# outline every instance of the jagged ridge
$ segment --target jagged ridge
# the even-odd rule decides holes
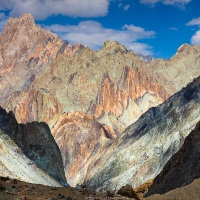
[[[7,135],[11,137],[15,142],[22,150],[25,155],[31,160],[35,162],[38,166],[52,177],[58,181],[63,185],[67,185],[66,180],[64,173],[63,164],[61,154],[59,149],[53,137],[47,124],[45,123],[40,123],[36,122],[25,124],[18,124],[12,112],[7,113],[5,110],[0,107],[0,130],[4,131]]]

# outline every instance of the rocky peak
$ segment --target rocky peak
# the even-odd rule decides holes
[[[177,53],[181,53],[182,52],[187,48],[190,46],[186,43],[183,44],[178,48]]]
[[[103,46],[101,50],[99,50],[110,54],[117,54],[115,53],[120,52],[124,53],[128,52],[128,51],[124,45],[120,44],[116,41],[112,41],[106,40],[108,41],[105,41]]]
[[[9,19],[6,25],[6,28],[11,28],[13,25],[17,26],[16,25],[20,26],[27,25],[32,26],[36,25],[34,19],[34,17],[30,14],[23,14],[18,18],[9,18]]]
[[[52,62],[55,59],[61,54],[63,54],[66,56],[72,56],[83,47],[81,45],[77,45],[73,48],[71,45],[66,42],[61,40],[58,36],[46,30],[35,24],[33,16],[30,14],[24,14],[19,18],[10,18],[1,35],[0,36],[0,97],[1,95],[0,101],[5,97],[11,95],[15,91],[20,91],[26,88],[35,80],[36,76],[46,69]]]
[[[137,54],[141,59],[142,60],[145,62],[147,62],[147,63],[152,61],[154,58],[152,55],[144,55],[140,53],[138,54]]]

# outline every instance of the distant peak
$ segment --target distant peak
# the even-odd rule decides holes
[[[15,25],[29,25],[34,26],[35,24],[34,17],[30,14],[24,13],[26,14],[22,14],[19,18],[9,18],[8,22],[7,22],[6,26]]]
[[[123,52],[128,52],[128,51],[124,45],[120,44],[116,41],[112,41],[106,40],[104,43],[103,47],[102,47],[101,51],[104,51],[110,53],[116,53],[120,51]]]
[[[125,46],[121,44],[116,41],[114,41],[106,40],[104,43],[103,48],[108,47],[114,46],[118,46],[122,47],[126,49],[126,47]]]
[[[181,53],[182,52],[188,47],[189,47],[189,44],[185,43],[183,44],[178,48],[177,53]]]
[[[20,19],[30,19],[34,21],[34,18],[32,14],[28,13],[26,13],[22,14],[19,18]]]

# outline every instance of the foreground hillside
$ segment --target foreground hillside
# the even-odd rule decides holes
[[[66,188],[62,188],[48,187],[43,185],[33,184],[22,182],[15,179],[11,179],[2,177],[0,177],[0,199],[5,200],[57,200],[61,199],[66,200],[97,200],[103,200],[107,199],[116,200],[126,200],[130,199],[134,200],[134,198],[123,197],[123,196],[115,194],[112,194],[108,192],[94,193],[87,189],[75,189],[70,187]]]
[[[144,199],[149,200],[196,200],[200,199],[200,179],[196,179],[195,181],[190,184],[173,190],[161,195],[154,195]]]
[[[198,123],[194,130],[189,134],[180,150],[174,155],[172,157],[167,163],[161,173],[155,178],[153,183],[149,190],[147,195],[158,194],[163,194],[170,191],[171,190],[187,185],[193,182],[195,179],[200,178],[200,156],[199,152],[200,146],[200,123]]]
[[[63,164],[60,151],[51,133],[47,124],[43,123],[34,122],[27,124],[18,124],[12,112],[7,113],[4,109],[0,108],[0,155],[1,153],[0,162],[0,176],[7,176],[21,180],[33,183],[56,186],[67,185],[66,180],[64,173]]]

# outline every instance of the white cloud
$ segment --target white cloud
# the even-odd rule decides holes
[[[1,0],[0,3],[0,10],[8,10],[12,9],[14,2],[14,0]]]
[[[117,30],[103,27],[101,24],[95,21],[83,21],[76,25],[70,25],[64,26],[56,24],[49,26],[44,27],[58,34],[62,39],[66,40],[72,44],[78,43],[79,42],[84,45],[88,46],[92,49],[96,50],[100,48],[103,44],[105,40],[116,41],[117,41],[122,44],[126,45],[127,48],[133,50],[137,53],[142,53],[146,55],[152,54],[152,48],[148,45],[147,44],[138,42],[139,39],[149,38],[153,38],[155,36],[155,32],[153,31],[147,31],[143,28],[132,25],[124,25],[121,30]]]
[[[198,31],[192,36],[191,40],[191,44],[194,45],[200,45],[200,30]]]
[[[180,7],[178,8],[184,9],[185,5],[186,5],[193,0],[140,0],[140,3],[145,4],[152,6],[153,6],[158,3],[162,3],[166,5],[170,5]]]
[[[17,17],[23,13],[30,13],[38,20],[43,20],[52,15],[56,15],[61,14],[65,16],[80,17],[96,17],[103,16],[107,15],[108,11],[109,4],[109,0],[55,0],[3,0],[1,1],[0,2],[0,10],[11,10],[10,15],[14,17]]]
[[[178,31],[178,28],[174,27],[169,27],[169,30],[174,31]]]
[[[188,26],[192,26],[196,25],[200,26],[200,17],[198,18],[193,19],[187,23],[185,24]]]
[[[130,5],[128,4],[124,6],[124,10],[127,11],[130,7]]]

